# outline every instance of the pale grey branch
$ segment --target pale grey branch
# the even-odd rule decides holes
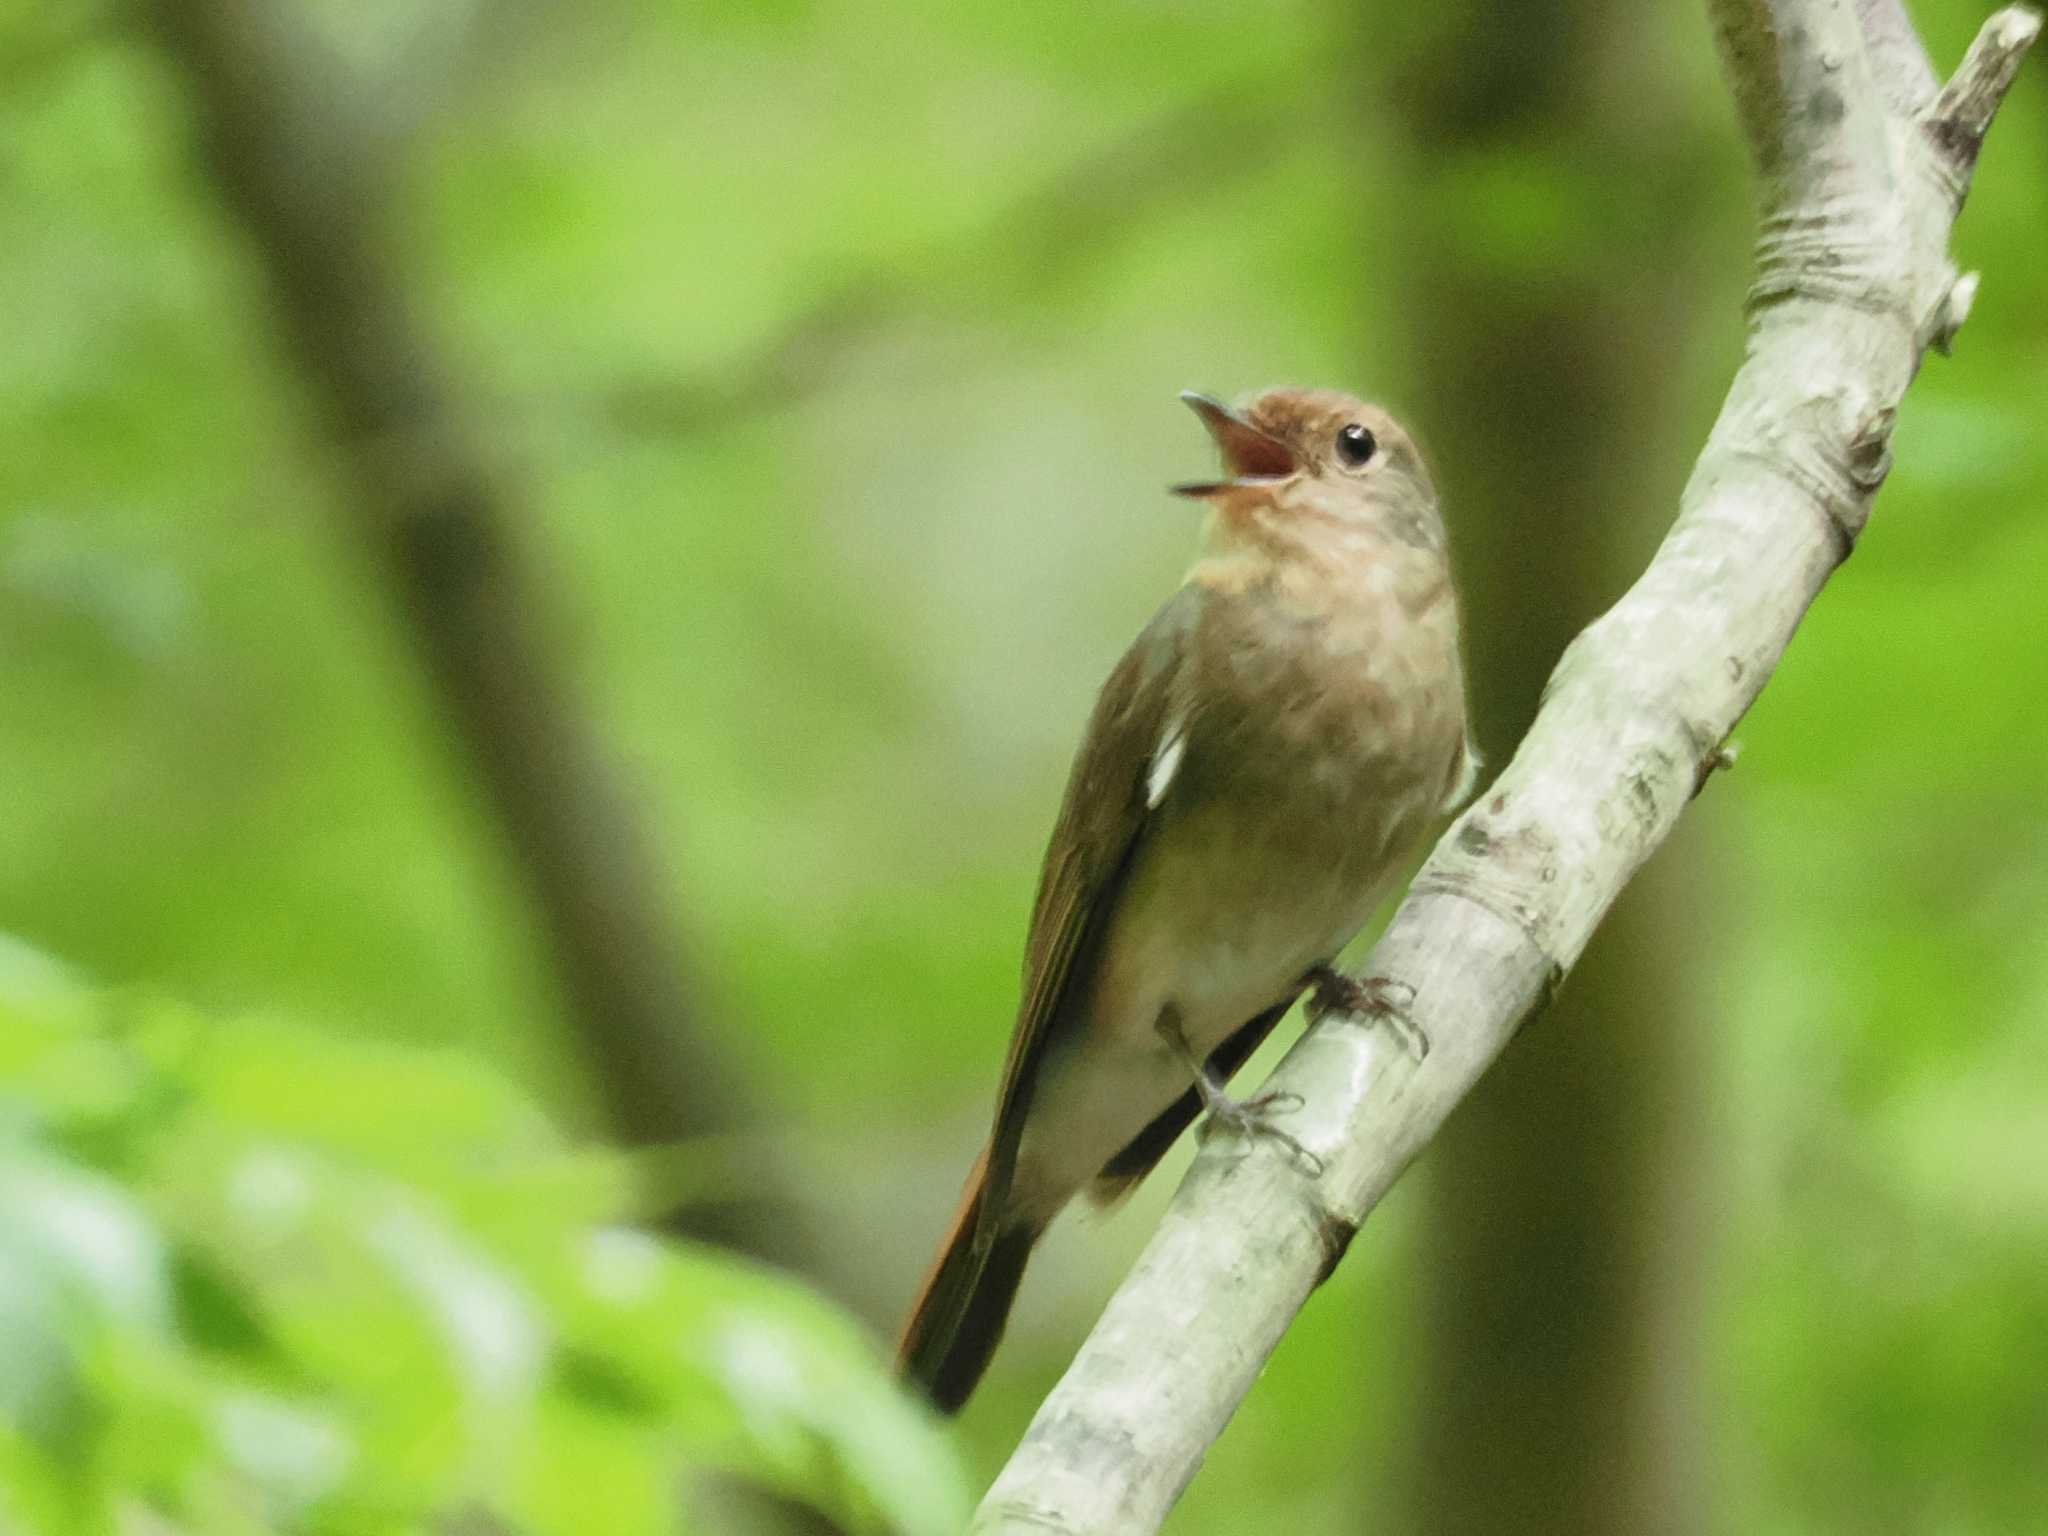
[[[1893,114],[1901,119],[1917,116],[1935,96],[1940,82],[1901,0],[1858,0],[1858,6],[1875,80]]]
[[[972,1530],[1074,1536],[1153,1531],[1180,1495],[1293,1318],[1389,1187],[1580,954],[1611,903],[1726,755],[1724,741],[1765,683],[1818,590],[1853,545],[1889,468],[1895,411],[1928,346],[1947,344],[1967,312],[1977,279],[1955,273],[1947,238],[1983,134],[2039,24],[2030,11],[1996,15],[1931,109],[1932,77],[1897,0],[1711,0],[1728,72],[1765,186],[1749,352],[1682,496],[1677,523],[1634,588],[1565,651],[1537,719],[1506,771],[1444,836],[1366,966],[1402,989],[1433,1049],[1419,1062],[1372,1020],[1329,1018],[1309,1030],[1265,1086],[1303,1100],[1285,1127],[1322,1161],[1320,1175],[1270,1142],[1213,1139],[1201,1152],[1153,1239],[983,1502]]]
[[[1941,92],[1930,114],[1930,122],[1943,128],[1945,141],[1952,146],[1967,144],[1969,157],[1973,158],[2027,51],[2039,35],[2041,19],[2038,13],[2017,5],[1997,13],[1984,24],[1953,78]]]

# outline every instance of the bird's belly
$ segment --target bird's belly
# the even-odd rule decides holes
[[[1097,970],[1085,1020],[1050,1042],[1037,1074],[1017,1167],[1018,1198],[1049,1216],[1193,1083],[1188,1064],[1159,1031],[1159,1020],[1169,1010],[1195,1053],[1205,1058],[1250,1020],[1296,992],[1306,969],[1332,956],[1366,921],[1379,894],[1378,870],[1335,854],[1329,844],[1295,858],[1258,856],[1242,842],[1243,828],[1183,826],[1157,844],[1127,885]]]

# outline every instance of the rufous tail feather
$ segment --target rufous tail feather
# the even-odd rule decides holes
[[[976,1247],[987,1190],[987,1153],[985,1149],[970,1173],[959,1210],[914,1303],[898,1344],[898,1374],[919,1386],[942,1413],[953,1414],[965,1403],[984,1373],[1002,1334],[1039,1229],[1027,1223],[998,1229],[984,1250]]]

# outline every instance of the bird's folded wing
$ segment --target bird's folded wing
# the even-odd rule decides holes
[[[1202,589],[1190,584],[1169,599],[1130,647],[1102,689],[1074,764],[1041,876],[1026,949],[1022,998],[999,1093],[980,1238],[994,1242],[1031,1097],[1034,1078],[1045,1047],[1073,1009],[1083,1005],[1121,891],[1141,850],[1147,826],[1186,750],[1186,661],[1204,598]]]

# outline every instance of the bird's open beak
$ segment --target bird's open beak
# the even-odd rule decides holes
[[[1255,426],[1213,398],[1191,391],[1182,391],[1180,398],[1199,416],[1220,450],[1227,479],[1213,481],[1180,483],[1171,488],[1175,494],[1197,498],[1213,496],[1238,487],[1276,482],[1294,474],[1301,468],[1295,453],[1286,443]]]

